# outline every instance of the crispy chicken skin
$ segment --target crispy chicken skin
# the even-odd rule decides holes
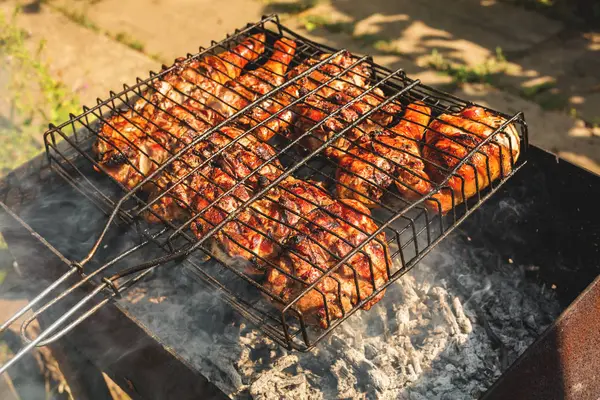
[[[127,156],[121,157],[118,163],[107,168],[109,174],[128,189],[135,187],[144,177],[150,174],[173,154],[229,115],[222,115],[218,108],[222,102],[215,96],[225,96],[231,90],[229,86],[236,85],[241,81],[247,88],[254,88],[257,94],[271,90],[277,84],[283,83],[283,79],[274,79],[285,73],[287,66],[284,62],[290,63],[295,47],[294,42],[282,40],[275,43],[275,48],[285,48],[289,53],[275,50],[271,59],[260,68],[241,76],[235,80],[228,82],[227,87],[221,85],[213,90],[213,96],[207,99],[191,97],[184,101],[182,106],[175,106],[165,111],[159,109],[151,119],[154,130],[137,138],[127,149]],[[244,107],[249,100],[241,98],[244,103],[237,102],[237,107]],[[211,141],[205,140],[205,144]],[[257,77],[262,77],[263,81]]]
[[[334,266],[352,250],[366,241],[367,235],[372,234],[378,227],[369,216],[369,210],[359,202],[351,200],[334,201],[324,208],[315,210],[307,216],[307,221],[299,225],[288,242],[286,250],[274,261],[278,268],[272,267],[268,269],[265,287],[273,294],[280,297],[286,304],[301,296],[295,303],[295,309],[304,315],[308,322],[315,322],[324,328],[372,294],[377,289],[382,287],[389,279],[387,268],[391,264],[383,233],[367,243],[343,265],[339,267],[327,277],[322,279],[313,289],[304,295],[300,294],[307,286],[315,282]],[[384,290],[363,305],[363,309],[368,310],[384,296]]]
[[[265,197],[253,202],[247,207],[230,222],[226,223],[216,234],[216,239],[230,257],[239,257],[250,261],[259,266],[263,266],[268,260],[276,256],[292,231],[294,226],[301,222],[305,216],[317,208],[332,204],[334,201],[326,191],[316,182],[305,181],[289,178],[268,192]],[[204,219],[209,221],[211,227],[220,222],[226,217],[227,213],[221,213],[218,218],[214,218],[214,213],[205,213]],[[205,234],[205,230],[200,229],[197,222],[192,229],[199,238]],[[229,184],[234,185],[234,181],[230,179]]]
[[[408,200],[416,200],[429,193],[433,188],[432,183],[426,172],[420,149],[420,141],[430,120],[431,109],[421,102],[416,102],[407,106],[403,118],[392,128],[385,130],[377,130],[360,138],[347,154],[339,160],[336,189],[338,197],[358,200],[368,207],[375,207],[386,190],[394,183],[402,196]]]
[[[295,53],[296,43],[289,39],[283,38],[274,43],[274,50],[270,59],[259,69],[246,73],[239,78],[228,82],[207,103],[208,106],[220,114],[222,118],[227,118],[254,101],[285,82],[285,75],[289,65]],[[256,106],[260,108],[268,108],[268,101]]]
[[[331,79],[335,78],[328,84],[309,96],[302,102],[294,107],[294,111],[297,115],[294,132],[295,137],[301,136],[320,122],[325,122],[303,139],[302,143],[305,148],[312,151],[323,145],[326,141],[363,115],[373,109],[384,101],[384,94],[379,88],[375,88],[369,93],[349,106],[346,105],[370,87],[370,66],[366,63],[357,63],[358,60],[349,53],[344,52],[299,80],[300,94],[314,90]],[[352,129],[334,141],[324,150],[324,154],[330,157],[338,158],[342,157],[350,146],[351,142],[374,129],[385,127],[400,110],[400,106],[393,102],[385,105],[371,115],[367,123],[362,124],[362,129]],[[308,60],[301,66],[293,70],[290,76],[298,75],[320,61],[327,59],[331,55],[325,54],[318,59]],[[329,115],[341,109],[335,118]]]
[[[271,98],[266,100],[258,107],[254,107],[248,114],[239,120],[245,126],[252,127],[272,116],[277,116],[256,129],[256,135],[262,140],[267,141],[276,134],[284,131],[294,122],[296,113],[300,110],[301,105],[291,109],[282,110],[301,95],[317,88],[320,84],[337,75],[341,79],[335,79],[328,85],[320,89],[314,94],[314,98],[324,98],[339,92],[343,87],[349,93],[356,93],[362,91],[355,86],[362,87],[366,84],[369,74],[369,69],[366,63],[359,63],[343,75],[344,68],[349,68],[357,60],[346,52],[337,56],[316,70],[306,75],[302,75],[311,67],[328,58],[330,54],[325,54],[315,59],[307,59],[290,71],[288,75],[289,80],[297,78],[298,79],[281,91],[277,93]],[[369,102],[374,103],[381,101],[376,95],[368,96]]]
[[[200,198],[230,189],[240,180],[253,173],[247,180],[244,191],[250,192],[274,180],[283,172],[283,168],[277,159],[267,162],[275,153],[274,149],[266,143],[259,141],[238,128],[225,126],[194,146],[192,150],[185,153],[171,164],[160,175],[151,191],[152,211],[148,218],[152,223],[162,219],[169,221],[184,219],[190,215],[190,211],[200,211],[194,204],[200,204]],[[249,195],[241,195],[240,198],[249,198]],[[204,166],[198,170],[193,170],[202,164]],[[235,143],[230,142],[237,139]]]
[[[505,122],[504,118],[476,106],[470,106],[455,114],[444,114],[430,124],[429,129],[425,132],[423,154],[427,162],[426,171],[435,181],[442,182],[448,175],[470,151],[484,140]],[[447,185],[451,188],[442,190],[446,200],[442,205],[444,213],[452,208],[451,196],[453,193],[455,205],[461,203],[489,185],[490,181],[506,175],[512,170],[512,163],[518,159],[520,148],[520,138],[514,125],[509,124],[504,130],[495,136],[493,140],[487,143],[450,177]]]
[[[176,60],[174,69],[162,78],[155,81],[151,84],[153,90],[145,92],[139,100],[129,109],[110,118],[103,124],[93,149],[100,164],[108,168],[110,173],[119,178],[124,173],[113,170],[127,161],[131,157],[139,157],[136,144],[142,138],[153,136],[155,131],[160,128],[156,114],[169,110],[176,105],[182,105],[186,99],[193,98],[198,102],[204,102],[209,95],[214,93],[225,83],[238,77],[246,64],[256,59],[264,52],[265,34],[257,34],[248,38],[231,50],[217,56],[208,56],[185,63],[181,60]],[[144,163],[137,161],[138,168]]]
[[[295,125],[295,132],[298,137],[314,128],[312,132],[303,139],[302,144],[310,151],[316,150],[335,135],[339,133],[362,116],[374,108],[370,103],[358,101],[343,109],[354,97],[345,93],[341,92],[332,95],[325,99],[312,95],[307,98],[305,102],[297,106],[295,110],[298,115]],[[332,142],[323,152],[326,156],[339,159],[346,155],[353,142],[364,135],[374,131],[383,129],[392,119],[394,114],[400,111],[398,106],[390,105],[384,107],[383,111],[373,113],[371,117],[356,127],[347,131]],[[341,111],[334,117],[329,116],[339,110]],[[315,127],[319,122],[323,122],[321,126]]]

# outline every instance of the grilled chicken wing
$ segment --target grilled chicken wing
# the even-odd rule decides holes
[[[302,313],[309,322],[314,320],[324,328],[372,294],[377,289],[381,288],[389,278],[388,272],[391,262],[383,233],[365,245],[344,264],[318,283],[313,289],[302,295],[306,287],[319,279],[352,250],[363,243],[378,227],[370,217],[368,209],[358,202],[351,200],[336,201],[307,215],[308,221],[300,225],[288,242],[287,250],[275,261],[278,268],[268,268],[266,287],[271,293],[282,298],[286,304],[300,296],[295,305],[296,310]],[[361,307],[368,310],[383,297],[384,290]]]
[[[347,155],[340,159],[337,175],[337,184],[336,189],[338,197],[359,200],[368,207],[375,207],[386,189],[395,183],[402,196],[409,200],[416,200],[430,192],[433,188],[432,183],[425,171],[425,167],[421,153],[419,143],[429,122],[431,109],[421,102],[416,102],[406,108],[403,119],[393,127],[384,131],[376,131],[361,137]]]
[[[502,117],[487,111],[481,107],[471,106],[456,114],[444,114],[431,123],[425,134],[425,145],[422,153],[427,161],[426,170],[429,175],[438,182],[442,182],[448,175],[468,154],[472,150],[503,124],[507,121]],[[447,184],[450,188],[443,191],[449,200],[443,206],[445,212],[452,208],[451,196],[453,193],[455,205],[461,203],[489,185],[491,181],[508,174],[512,169],[512,165],[518,158],[520,150],[520,138],[514,125],[509,124],[489,142],[483,145],[468,161],[457,170],[456,174],[451,175]]]
[[[153,94],[148,91],[135,103],[131,109],[109,119],[102,127],[98,135],[98,139],[94,145],[94,150],[100,164],[113,167],[124,163],[133,150],[134,145],[140,138],[152,135],[156,128],[154,124],[149,123],[160,110],[168,110],[176,104],[182,104],[185,98],[192,96],[199,101],[204,101],[209,93],[213,93],[226,82],[239,76],[242,70],[247,63],[258,58],[264,50],[265,35],[261,33],[248,38],[230,51],[218,56],[211,55],[185,63],[176,59],[175,68],[161,79],[152,83]]]

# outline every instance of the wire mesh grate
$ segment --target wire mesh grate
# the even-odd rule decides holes
[[[89,256],[76,265],[86,265],[117,216],[164,250],[164,255],[104,278],[104,287],[121,294],[152,267],[190,256],[191,271],[221,294],[230,304],[281,345],[307,351],[356,310],[370,308],[384,294],[385,288],[413,266],[520,167],[528,141],[523,114],[508,115],[472,104],[412,80],[402,70],[392,71],[374,63],[370,57],[361,57],[313,42],[284,27],[275,16],[269,16],[165,68],[110,96],[44,135],[49,162],[63,177],[106,209],[110,219]]]

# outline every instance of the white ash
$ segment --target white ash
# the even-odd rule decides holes
[[[557,316],[560,308],[551,291],[525,277],[525,268],[501,259],[499,255],[488,252],[474,256],[479,262],[464,261],[465,255],[440,248],[389,288],[383,300],[368,312],[361,311],[352,316],[310,353],[286,351],[224,306],[222,300],[210,293],[197,291],[181,297],[181,289],[168,280],[168,276],[144,282],[153,297],[165,296],[165,300],[157,305],[143,300],[129,306],[134,308],[143,307],[143,320],[154,333],[194,365],[212,382],[231,397],[265,399],[277,398],[312,399],[330,398],[439,399],[475,398],[481,395]],[[490,262],[480,266],[482,257]]]

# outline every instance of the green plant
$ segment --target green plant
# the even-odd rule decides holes
[[[528,99],[533,99],[541,93],[545,92],[555,87],[556,83],[553,81],[547,81],[534,85],[522,87],[520,91],[521,97]]]
[[[2,102],[9,105],[9,109],[0,116],[0,134],[3,144],[0,148],[0,174],[12,169],[40,152],[42,148],[42,134],[48,123],[57,124],[67,119],[70,113],[76,112],[80,105],[77,96],[67,89],[65,85],[51,76],[47,65],[42,61],[41,54],[45,44],[41,41],[35,52],[29,51],[26,45],[26,34],[15,23],[18,13],[17,9],[11,18],[7,18],[4,13],[0,12],[0,67],[2,75],[7,76],[6,87],[2,88]]]
[[[362,46],[372,46],[376,43],[380,41],[384,40],[381,35],[375,34],[362,34],[358,35],[354,35],[353,38]]]
[[[490,58],[484,62],[473,66],[469,66],[450,62],[440,53],[435,48],[432,52],[428,62],[429,66],[439,71],[452,77],[455,84],[470,83],[491,83],[494,75],[499,74],[505,71],[507,67],[506,60],[501,49],[496,47],[495,56]]]
[[[52,4],[51,6],[73,22],[74,22],[86,28],[97,32],[101,31],[100,27],[93,22],[93,21],[89,19],[85,13],[80,11],[70,9],[66,7],[61,6]]]
[[[374,48],[382,53],[388,54],[401,55],[401,53],[394,43],[386,40],[378,40],[380,41],[376,41],[373,45]]]
[[[115,40],[135,50],[140,52],[144,52],[144,44],[138,40],[137,40],[133,38],[128,34],[124,32],[120,32],[113,36]]]
[[[129,47],[134,50],[145,54],[156,61],[163,62],[162,57],[154,53],[150,54],[146,54],[144,44],[140,41],[136,39],[126,32],[119,32],[114,34],[107,30],[104,30],[97,25],[90,19],[86,16],[85,12],[73,10],[56,4],[53,2],[45,2],[55,10],[61,13],[71,21],[93,31],[104,35]]]
[[[267,6],[267,10],[268,12],[284,14],[298,14],[308,10],[312,8],[318,4],[318,0],[308,0],[289,2],[279,1],[265,0],[264,2]]]
[[[318,28],[322,28],[331,33],[352,33],[354,26],[351,22],[343,22],[339,21],[333,22],[328,17],[320,15],[307,15],[300,18],[300,22],[306,30],[311,31]]]

